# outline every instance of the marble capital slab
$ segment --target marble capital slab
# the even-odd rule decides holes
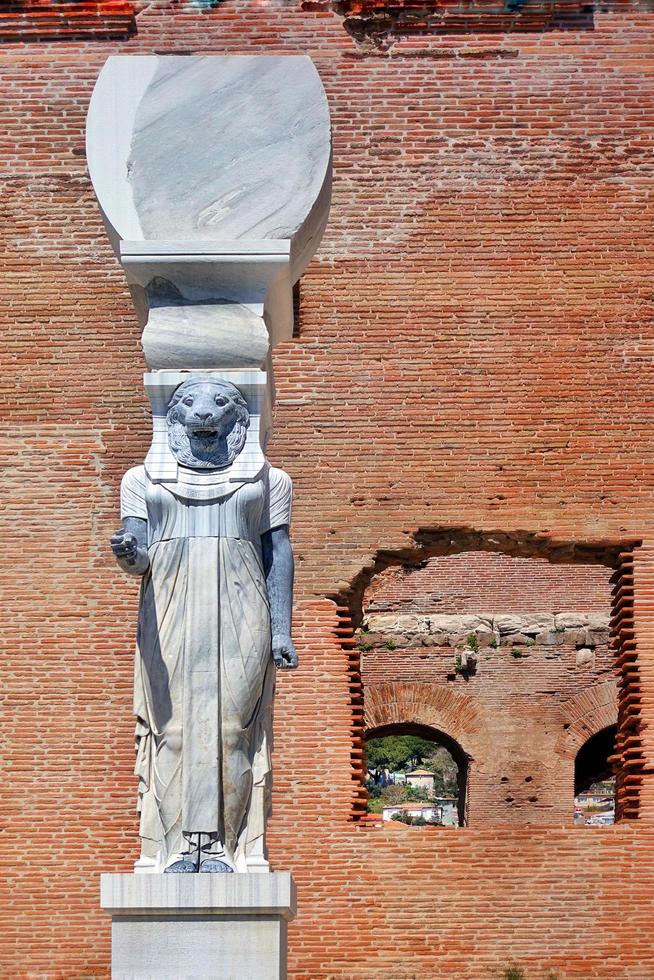
[[[326,97],[316,69],[308,57],[146,56],[111,56],[102,69],[91,99],[87,124],[87,156],[90,174],[113,248],[124,268],[142,325],[144,353],[150,369],[221,368],[232,369],[262,367],[272,345],[291,336],[293,317],[292,289],[319,244],[327,220],[331,185],[331,134]]]

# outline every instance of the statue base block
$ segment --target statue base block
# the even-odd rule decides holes
[[[294,917],[296,909],[295,885],[289,872],[275,872],[267,874],[102,874],[101,879],[101,906],[112,918],[112,980],[243,980],[283,980],[286,976],[287,922]]]

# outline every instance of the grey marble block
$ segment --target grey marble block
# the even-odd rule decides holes
[[[295,239],[319,196],[328,171],[330,143],[326,101],[320,80],[310,60],[302,57],[171,57],[159,60],[152,82],[145,92],[136,112],[128,169],[134,202],[146,239],[182,238],[188,241],[216,236],[225,239]]]
[[[268,874],[196,875],[130,875],[104,874],[101,880],[101,905],[112,916],[112,977],[116,980],[233,980],[282,980],[286,975],[287,921],[295,916],[296,903],[294,883],[288,871]]]
[[[181,361],[187,369],[227,368],[258,368],[265,362],[269,348],[269,338],[263,319],[241,304],[224,302],[166,305],[165,300],[151,306],[149,318],[142,336],[142,346],[148,365],[152,370],[175,369]]]

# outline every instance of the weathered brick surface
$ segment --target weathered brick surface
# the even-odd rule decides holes
[[[478,0],[473,4],[451,0],[345,0],[303,0],[303,10],[331,10],[343,16],[343,27],[362,43],[384,49],[392,45],[398,37],[404,35],[479,33],[483,34],[570,29],[587,30],[592,24],[592,8],[578,0],[521,0],[515,3],[507,3],[500,0]]]
[[[83,121],[94,79],[109,53],[310,54],[328,92],[334,122],[335,186],[332,220],[322,246],[303,282],[300,338],[275,353],[279,400],[271,456],[294,476],[296,488],[297,634],[303,667],[280,680],[276,724],[275,813],[270,835],[273,864],[292,869],[299,883],[300,913],[290,932],[291,977],[480,980],[516,961],[532,980],[554,969],[562,980],[647,980],[654,977],[651,931],[654,888],[654,676],[654,580],[651,567],[654,398],[652,294],[654,15],[636,6],[593,12],[591,29],[520,34],[398,37],[388,54],[359,47],[335,13],[286,3],[232,0],[208,12],[166,1],[139,6],[137,34],[125,42],[15,43],[2,46],[2,323],[4,354],[5,535],[1,570],[4,602],[3,844],[9,900],[3,905],[0,960],[4,977],[106,977],[110,928],[97,909],[99,870],[129,870],[136,854],[130,689],[137,590],[112,565],[105,540],[116,525],[119,476],[145,453],[149,433],[136,322],[125,283],[110,252],[85,170]],[[637,818],[599,832],[570,827],[376,831],[351,821],[357,794],[357,678],[333,603],[379,554],[420,552],[421,528],[509,534],[540,553],[558,542],[593,543],[616,552],[624,542],[645,541],[636,565],[624,716],[631,712],[629,790]]]
[[[90,38],[126,38],[135,30],[134,4],[125,0],[101,0],[95,3],[84,0],[4,0],[0,13],[0,41],[21,42],[33,42],[43,40],[74,40]]]
[[[430,560],[416,567],[393,566],[373,578],[365,592],[363,609],[372,611],[425,612],[444,614],[494,612],[524,614],[575,610],[608,615],[611,607],[611,570],[602,565],[578,565],[552,564],[545,559],[514,558],[500,553],[469,552]]]

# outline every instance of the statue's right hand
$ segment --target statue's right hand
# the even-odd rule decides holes
[[[129,565],[134,565],[136,561],[138,549],[138,544],[136,536],[122,528],[110,538],[112,550],[117,559],[124,561]]]

